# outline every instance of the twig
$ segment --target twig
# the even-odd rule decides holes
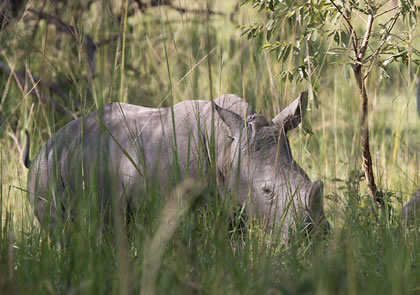
[[[177,6],[171,3],[171,1],[164,1],[160,0],[156,1],[151,1],[151,4],[144,3],[140,0],[134,0],[141,11],[144,12],[146,9],[158,6],[166,6],[179,12],[183,14],[186,13],[202,14],[215,15],[222,15],[220,16],[226,15],[222,12],[216,11],[209,9],[189,9]]]
[[[224,13],[212,10],[210,8],[206,9],[189,9],[181,7],[176,6],[170,3],[168,3],[167,6],[181,13],[190,13],[201,14],[214,15],[218,15],[223,16],[225,15]]]
[[[44,19],[48,22],[54,24],[58,30],[71,35],[78,41],[78,36],[83,40],[83,44],[85,49],[88,61],[89,69],[91,75],[94,76],[95,74],[95,70],[96,66],[95,61],[95,53],[98,48],[116,40],[121,36],[118,34],[106,39],[96,42],[87,34],[80,33],[76,28],[66,23],[55,17],[45,13],[41,11],[37,11],[31,8],[27,11],[29,11],[39,16],[40,19]]]
[[[65,101],[71,101],[75,106],[79,107],[82,105],[76,100],[75,100],[67,95],[60,86],[60,84],[56,82],[51,82],[42,80],[36,76],[35,76],[31,74],[35,84],[39,84],[44,87],[48,88],[51,91],[55,93],[59,96]],[[8,73],[10,73],[10,69],[8,70],[7,71],[8,66],[1,62],[0,63],[0,71]],[[24,74],[20,71],[15,71],[19,76],[24,77]]]
[[[377,14],[372,17],[376,18],[385,14],[391,11],[400,7],[399,5],[395,6],[394,7],[383,12]]]
[[[32,81],[27,81],[24,74],[20,72],[15,71],[5,64],[0,61],[0,72],[2,72],[14,76],[17,83],[19,87],[23,91],[22,85],[28,84],[29,88],[36,90],[30,93],[36,96],[40,101],[45,102],[50,104],[59,112],[63,114],[70,114],[72,117],[77,118],[77,116],[67,108],[52,97],[44,95],[36,86],[40,83],[40,79],[33,77],[31,73],[30,76]]]
[[[368,21],[367,26],[360,50],[358,56],[357,55],[358,61],[361,61],[366,51],[370,37],[374,19],[373,15],[369,15],[368,17]]]
[[[95,73],[95,60],[94,58],[97,47],[97,45],[92,39],[89,35],[81,33],[74,27],[68,24],[53,16],[47,14],[43,12],[35,10],[31,8],[27,9],[41,18],[46,20],[46,21],[55,25],[57,29],[65,33],[72,35],[77,41],[79,36],[83,42],[87,57],[88,61],[89,69],[90,72],[93,76]]]
[[[342,11],[335,3],[333,0],[330,0],[333,5],[344,19],[345,20],[349,27],[350,35],[353,37],[351,38],[356,60],[358,56],[358,51],[357,42],[358,38],[356,33],[353,27],[348,18]]]
[[[389,26],[386,30],[385,34],[384,34],[380,44],[379,45],[372,55],[366,58],[366,60],[371,59],[371,62],[369,66],[368,70],[365,75],[364,74],[363,80],[365,80],[372,69],[378,55],[381,49],[385,43],[389,35],[397,21],[399,16],[398,17],[399,11],[397,11],[394,15],[392,21]]]

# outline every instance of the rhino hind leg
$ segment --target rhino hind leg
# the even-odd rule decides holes
[[[53,227],[59,223],[65,224],[69,218],[67,216],[71,211],[71,204],[68,204],[64,201],[70,200],[69,196],[70,192],[64,185],[61,181],[58,183],[50,186],[44,190],[40,189],[36,189],[33,195],[32,200],[34,211],[34,213],[41,225],[48,225],[48,227]]]

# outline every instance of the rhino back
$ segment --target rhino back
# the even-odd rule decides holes
[[[70,122],[57,132],[42,148],[34,160],[28,176],[28,191],[33,192],[37,191],[37,195],[45,195],[53,184],[56,190],[64,186],[74,191],[82,188],[82,184],[96,183],[99,187],[105,190],[108,177],[113,177],[129,183],[138,182],[138,177],[146,173],[158,177],[160,182],[168,182],[164,176],[173,165],[174,153],[179,153],[178,161],[182,171],[186,171],[188,165],[195,162],[199,143],[199,131],[196,123],[204,119],[199,115],[207,101],[189,101],[180,103],[174,106],[174,125],[172,121],[172,113],[170,108],[155,109],[120,103],[114,103],[106,105],[102,108],[83,117]],[[174,135],[174,129],[176,134],[176,142]],[[30,198],[35,198],[33,193]]]
[[[207,163],[206,134],[209,134],[211,118],[214,114],[211,102],[196,100],[178,103],[171,108],[154,109],[122,103],[111,103],[83,117],[70,122],[61,129],[43,146],[33,162],[28,175],[28,190],[31,201],[39,211],[37,216],[42,218],[44,204],[42,200],[50,191],[55,191],[56,195],[61,195],[66,189],[75,192],[94,185],[101,199],[108,198],[114,193],[121,194],[122,189],[129,191],[141,189],[145,179],[154,179],[161,188],[174,183],[173,173],[176,166],[181,177],[194,176],[200,171],[206,171]],[[215,102],[245,117],[249,105],[238,97],[232,95],[218,97]],[[219,138],[224,138],[228,131],[216,113],[213,123],[216,127]]]

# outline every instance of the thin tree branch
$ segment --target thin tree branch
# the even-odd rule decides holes
[[[360,124],[360,136],[362,152],[362,166],[364,171],[369,193],[378,206],[383,208],[384,200],[375,183],[372,165],[372,161],[369,143],[369,133],[368,110],[368,98],[366,90],[362,76],[362,64],[354,64],[353,70],[359,92],[360,100],[360,108],[361,113]]]
[[[357,55],[358,61],[361,61],[366,51],[369,41],[373,24],[374,19],[373,15],[369,15],[368,17],[368,21],[367,26],[365,33],[359,52],[358,57]]]
[[[398,20],[400,11],[397,11],[394,15],[390,24],[386,31],[381,40],[381,42],[373,54],[372,54],[364,60],[366,61],[370,59],[371,59],[371,61],[367,73],[364,75],[363,80],[365,80],[372,69],[375,61],[376,61],[378,54],[379,56],[380,51],[385,43],[390,33]]]
[[[333,5],[348,24],[351,37],[352,41],[353,48],[355,55],[356,60],[358,56],[358,51],[357,42],[358,38],[356,33],[353,27],[348,18],[342,11],[335,3],[333,0],[330,0]]]
[[[146,9],[158,6],[166,6],[179,12],[183,14],[186,13],[202,14],[213,15],[218,15],[223,16],[226,15],[222,12],[216,11],[209,9],[189,9],[177,6],[171,3],[171,1],[164,1],[160,0],[156,1],[151,1],[151,3],[150,4],[142,2],[141,0],[134,0],[137,4],[138,7],[143,13]]]
[[[67,95],[61,87],[59,83],[55,82],[46,81],[42,80],[36,76],[32,75],[34,82],[34,84],[38,84],[49,89],[51,91],[55,93],[65,101],[70,102],[70,101],[76,106],[81,108],[81,104],[76,100],[75,100]],[[7,72],[2,69],[6,69],[7,65],[6,65],[0,61],[0,71],[8,73]],[[24,74],[20,71],[15,71],[16,73],[22,77],[24,77]]]
[[[383,12],[377,14],[372,17],[376,18],[385,14],[392,11],[392,10],[396,9],[400,7],[399,5],[395,6],[394,7]]]
[[[176,6],[171,3],[168,3],[167,6],[179,12],[184,14],[185,13],[203,14],[212,15],[217,15],[224,16],[225,14],[221,12],[217,11],[215,11],[209,8],[207,9],[189,9],[181,7]]]
[[[76,119],[77,116],[66,107],[52,97],[44,95],[36,86],[40,83],[40,79],[34,77],[30,73],[30,77],[32,81],[28,81],[23,73],[15,71],[5,64],[0,61],[0,72],[14,76],[15,80],[18,84],[19,88],[23,91],[22,85],[28,85],[28,87],[35,90],[31,94],[37,97],[42,102],[51,104],[57,111],[63,114],[69,114]]]

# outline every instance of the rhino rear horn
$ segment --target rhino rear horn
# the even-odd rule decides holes
[[[233,136],[235,137],[239,134],[241,129],[245,126],[245,123],[243,119],[237,114],[233,112],[218,106],[217,104],[214,104],[215,108],[223,122],[228,126],[231,131]]]
[[[272,119],[273,124],[278,126],[282,128],[287,132],[297,127],[302,121],[306,111],[308,103],[308,95],[307,91],[300,93],[299,97],[297,98],[279,113],[276,117]]]

